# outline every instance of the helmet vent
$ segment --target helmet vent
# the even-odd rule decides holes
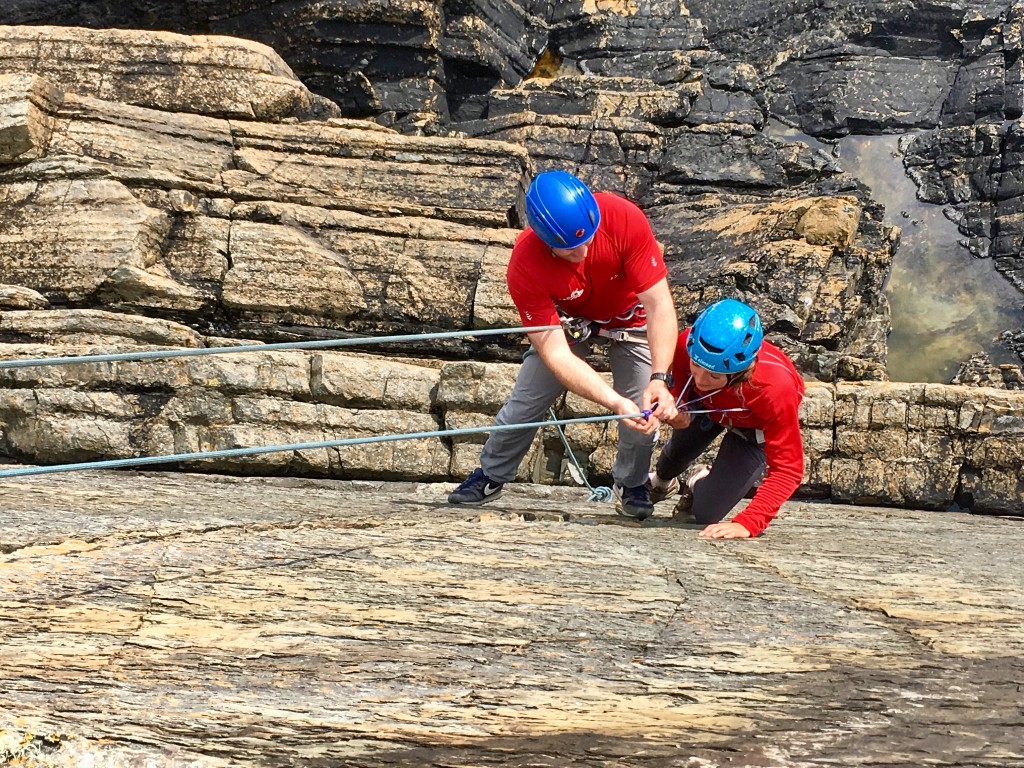
[[[725,351],[723,348],[717,347],[709,343],[704,339],[700,339],[701,343],[704,348],[710,352],[716,354],[721,354]]]

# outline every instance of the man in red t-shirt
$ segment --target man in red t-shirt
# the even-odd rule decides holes
[[[745,538],[760,535],[801,483],[805,460],[798,412],[806,386],[792,362],[780,348],[764,340],[760,319],[751,307],[734,299],[724,299],[704,309],[693,325],[679,335],[673,367],[678,413],[665,421],[674,429],[651,475],[652,497],[655,502],[672,495],[681,488],[676,477],[701,454],[724,429],[726,433],[712,465],[698,467],[684,486],[674,516],[691,517],[705,527],[700,535],[706,538]],[[729,522],[721,521],[763,475],[763,480],[749,504]]]
[[[537,175],[526,194],[525,207],[529,227],[517,237],[507,271],[508,290],[525,326],[564,325],[573,333],[572,345],[562,329],[529,333],[531,344],[509,400],[496,416],[496,426],[541,421],[549,408],[566,389],[624,416],[652,409],[651,418],[634,417],[621,420],[617,455],[612,471],[618,512],[642,521],[653,512],[647,481],[659,421],[676,416],[670,371],[678,325],[663,256],[645,214],[634,204],[612,193],[593,194],[580,180],[565,171],[550,171]],[[536,428],[491,432],[480,456],[481,465],[447,499],[452,504],[480,504],[498,497],[505,482],[512,481],[532,442]],[[582,358],[595,340],[608,340],[612,387]]]

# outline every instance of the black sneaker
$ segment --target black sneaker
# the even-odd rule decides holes
[[[612,487],[616,500],[616,510],[618,514],[641,521],[645,520],[653,514],[654,508],[647,485],[643,484],[633,487],[623,487],[616,484]]]
[[[501,496],[504,484],[492,481],[481,468],[477,468],[454,490],[448,496],[448,504],[460,504],[479,505],[497,498]]]

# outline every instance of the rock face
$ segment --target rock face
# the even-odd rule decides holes
[[[412,363],[340,351],[293,350],[138,361],[0,369],[0,421],[6,452],[25,461],[63,463],[353,439],[380,434],[403,434],[489,426],[510,392],[518,366],[475,362]],[[1024,505],[1024,489],[1018,469],[1024,462],[1024,393],[937,385],[810,382],[801,412],[807,458],[802,495],[844,501],[946,510],[953,504],[978,512],[1018,512]],[[207,460],[186,465],[197,471],[433,481],[466,476],[476,465],[483,434],[451,439],[440,437]],[[216,346],[217,339],[203,338],[187,327],[166,321],[134,319],[97,310],[6,311],[0,319],[0,335],[21,341],[0,347],[3,357],[55,358],[107,348],[138,349]],[[574,455],[594,482],[609,483],[617,428],[606,423],[570,426],[565,431]],[[540,434],[520,470],[520,481],[571,483],[566,461],[571,461],[557,432],[549,429]],[[558,414],[569,419],[603,414],[595,405],[572,395]]]
[[[834,766],[1013,765],[1024,762],[1020,741],[1024,567],[1015,547],[1020,521],[791,502],[763,538],[752,542],[707,542],[691,527],[657,516],[641,525],[622,521],[607,504],[587,504],[581,492],[522,485],[478,513],[443,504],[448,486],[202,477],[188,474],[82,473],[72,476],[2,482],[5,510],[0,519],[0,582],[5,629],[0,638],[0,756],[31,768],[77,765],[193,768],[219,766],[621,765],[651,768],[692,765]]]
[[[34,357],[165,346],[216,346],[244,342],[517,326],[502,280],[508,253],[522,223],[521,195],[533,172],[567,166],[594,184],[629,194],[644,206],[665,249],[682,322],[722,295],[738,296],[759,308],[771,335],[818,384],[805,407],[809,460],[803,493],[884,504],[1019,511],[1020,428],[1013,394],[884,384],[888,309],[882,290],[899,237],[860,183],[839,171],[832,158],[803,144],[785,144],[761,133],[770,111],[763,65],[713,50],[704,24],[676,2],[576,7],[540,4],[519,16],[520,48],[489,34],[508,14],[468,4],[440,16],[436,4],[409,3],[359,9],[339,4],[338,39],[354,39],[386,17],[397,30],[424,29],[402,44],[437,51],[443,61],[478,56],[476,76],[494,67],[494,83],[473,96],[465,76],[458,109],[446,111],[403,78],[401,92],[419,106],[373,110],[376,121],[351,119],[311,92],[263,45],[225,38],[40,26],[8,28],[0,57],[0,286],[0,340],[8,357]],[[4,451],[24,461],[49,462],[156,455],[485,425],[506,395],[524,340],[515,336],[500,341],[454,340],[332,352],[258,352],[250,355],[2,371],[0,411]],[[479,440],[275,453],[203,466],[224,472],[444,480],[471,469]],[[591,427],[571,436],[589,473],[607,476],[614,428]],[[566,455],[545,434],[522,469],[522,478],[564,483]],[[42,21],[40,8],[26,1],[0,21]],[[241,4],[228,13],[236,19],[284,11]],[[290,17],[306,35],[302,13],[317,18],[328,6],[308,6]],[[404,120],[430,113],[436,130]],[[200,22],[194,7],[181,17],[183,29]],[[595,413],[570,399],[567,412]]]
[[[234,121],[180,112],[156,97],[218,64],[225,53],[193,43],[193,71],[140,73],[132,88],[153,95],[150,108],[97,99],[105,84],[79,76],[75,83],[87,93],[65,93],[45,77],[54,67],[5,76],[7,139],[1,216],[12,234],[0,246],[0,281],[37,291],[55,304],[82,304],[172,316],[194,325],[259,337],[277,336],[284,324],[349,331],[500,326],[516,321],[503,288],[504,263],[521,221],[517,202],[535,167],[530,153],[552,133],[540,125],[527,137],[483,121],[476,129],[488,140],[404,136],[365,122],[338,121],[280,124]],[[727,126],[710,133],[679,131],[648,160],[650,173],[627,182],[621,171],[632,164],[630,155],[597,156],[586,175],[640,191],[667,251],[682,315],[693,318],[705,301],[725,292],[747,299],[760,309],[768,325],[808,361],[808,371],[826,378],[884,378],[886,306],[881,289],[897,238],[879,223],[871,200],[823,156],[753,136],[734,136]],[[111,43],[106,32],[69,31],[75,51],[98,50]],[[267,90],[259,79],[238,78],[238,101],[257,101],[246,93]],[[623,118],[608,117],[606,141],[622,144]],[[712,187],[740,183],[762,194],[724,195]],[[33,33],[55,46],[60,30]],[[554,147],[566,147],[574,134],[564,131]],[[786,202],[771,202],[784,187],[791,190]],[[760,283],[750,279],[752,268],[763,273]],[[717,229],[714,249],[705,233]],[[654,124],[632,120],[649,133]],[[690,198],[703,187],[698,207]],[[207,111],[231,112],[227,104]]]
[[[1019,291],[1024,292],[1024,260],[1021,256],[1024,240],[1022,217],[1024,201],[1024,166],[1021,159],[1024,148],[1024,124],[1012,122],[1005,125],[1000,122],[932,130],[909,142],[906,161],[908,170],[917,182],[923,199],[939,204],[948,204],[961,230],[969,236],[968,247],[978,258],[992,258],[996,267]]]
[[[309,92],[274,50],[253,41],[222,37],[192,37],[164,32],[105,30],[100,33],[66,28],[1,26],[0,31],[0,73],[17,74],[31,72],[44,78],[59,90],[171,112],[185,112],[232,118],[277,121],[290,117],[301,118],[341,116],[335,103]]]
[[[817,135],[922,128],[908,162],[926,195],[956,206],[978,254],[994,254],[1011,279],[1016,273],[1021,51],[1018,3],[892,0],[657,0],[497,3],[486,0],[87,2],[13,0],[0,7],[0,140],[0,452],[11,462],[83,462],[428,432],[432,437],[179,463],[169,473],[91,472],[0,479],[5,501],[0,523],[0,669],[0,762],[26,766],[499,765],[999,765],[1020,763],[1021,560],[1011,546],[1020,521],[895,507],[1020,515],[1024,505],[1024,391],[886,382],[887,301],[882,291],[899,238],[866,188],[809,145],[776,141],[762,130],[773,115]],[[807,460],[800,496],[844,505],[791,501],[762,539],[711,543],[660,513],[643,525],[624,521],[571,484],[570,457],[555,431],[542,430],[508,494],[480,514],[444,504],[445,493],[476,464],[481,438],[452,431],[487,427],[510,390],[525,340],[470,332],[519,325],[503,283],[508,253],[522,224],[521,195],[534,172],[558,166],[640,202],[664,245],[681,322],[724,294],[749,300],[810,381],[801,413]],[[6,368],[3,361],[133,351],[188,350],[344,338],[358,345]],[[569,428],[565,439],[593,483],[608,482],[616,428],[592,423]],[[455,338],[376,345],[370,335],[454,332]],[[557,407],[564,417],[596,415],[593,405],[571,396]],[[999,383],[979,366],[964,381]],[[1007,346],[1022,351],[1021,331],[1008,331]]]
[[[22,99],[7,110],[6,170],[0,190],[0,215],[7,233],[0,242],[0,281],[38,291],[54,304],[114,306],[124,311],[168,313],[196,324],[263,325],[306,324],[366,331],[382,327],[458,327],[494,321],[483,304],[479,318],[471,314],[475,290],[503,280],[502,264],[516,232],[507,228],[509,212],[520,190],[527,160],[515,147],[467,140],[405,137],[372,125],[338,122],[285,125],[242,123],[182,113],[171,114],[61,93],[37,75],[0,75],[0,87]]]
[[[1004,363],[995,366],[986,354],[978,354],[961,364],[951,383],[955,384],[974,385],[1015,390],[1024,389],[1024,368],[1018,365]]]

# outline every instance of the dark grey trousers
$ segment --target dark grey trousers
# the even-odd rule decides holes
[[[729,430],[724,436],[709,474],[695,485],[692,512],[698,524],[706,525],[722,520],[764,474],[766,462],[763,446],[759,444],[754,430]],[[706,414],[694,415],[689,428],[673,430],[658,459],[656,469],[658,476],[665,480],[681,475],[724,429]]]
[[[496,425],[536,422],[546,420],[548,410],[565,390],[531,346],[525,356],[511,395],[494,420]],[[650,350],[646,343],[608,341],[610,346],[608,355],[615,391],[640,405],[643,393],[650,380],[651,366]],[[480,456],[480,465],[487,476],[497,482],[508,482],[514,479],[519,466],[528,451],[537,429],[523,429],[490,433]],[[612,469],[613,480],[618,484],[629,487],[641,485],[647,480],[657,434],[645,435],[626,427],[619,427],[617,455]],[[573,346],[573,353],[582,358],[589,351],[591,340]]]

